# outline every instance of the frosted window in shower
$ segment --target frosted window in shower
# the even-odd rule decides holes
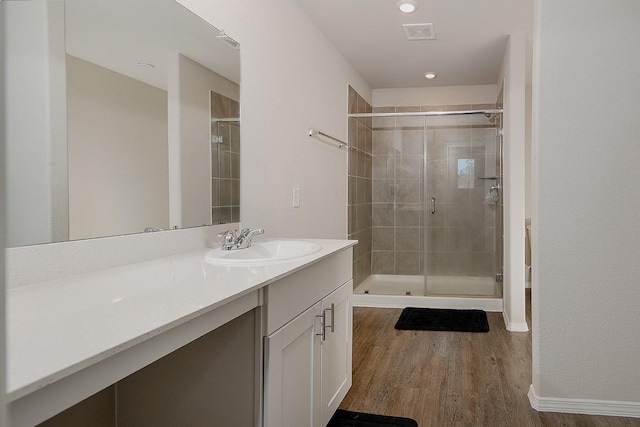
[[[458,159],[458,163],[457,167],[458,173],[458,189],[474,189],[475,165],[475,159]]]

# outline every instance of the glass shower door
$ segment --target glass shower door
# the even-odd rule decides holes
[[[494,296],[495,292],[496,203],[491,194],[491,187],[496,184],[497,134],[496,129],[490,118],[482,114],[468,115],[433,116],[425,118],[426,153],[425,168],[425,213],[424,217],[425,231],[424,251],[425,257],[426,295]]]

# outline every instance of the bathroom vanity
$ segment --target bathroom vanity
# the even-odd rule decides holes
[[[206,249],[18,287],[8,290],[8,393],[12,426],[57,425],[77,419],[95,426],[180,425],[223,425],[246,426],[325,425],[351,385],[352,273],[352,246],[357,242],[342,240],[308,240],[321,246],[314,254],[276,262],[215,265],[206,261]]]

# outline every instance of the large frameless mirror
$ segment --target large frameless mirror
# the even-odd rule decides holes
[[[5,27],[6,197],[7,247],[19,246],[239,221],[240,52],[238,43],[172,0],[70,0],[62,1],[2,1]]]

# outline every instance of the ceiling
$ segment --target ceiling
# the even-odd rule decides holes
[[[509,33],[525,33],[531,41],[533,22],[533,0],[416,0],[419,9],[410,14],[403,14],[397,7],[397,0],[293,0],[301,7],[373,89],[496,84]],[[407,41],[402,24],[433,23],[436,40]],[[436,72],[438,78],[428,81],[423,75],[428,71]]]

